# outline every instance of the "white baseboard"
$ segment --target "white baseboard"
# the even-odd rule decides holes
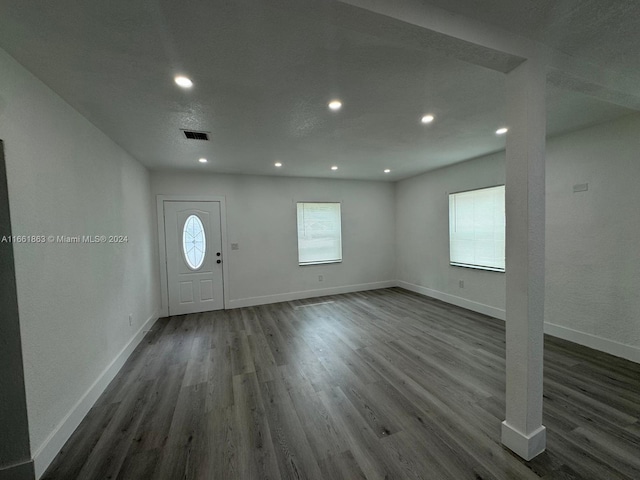
[[[33,460],[29,460],[29,461],[15,465],[0,467],[0,480],[33,480],[34,476],[34,469]]]
[[[253,297],[232,300],[224,307],[228,309],[253,306],[311,298],[330,295],[334,295],[362,291],[388,288],[397,286],[397,282],[393,279],[388,281],[376,282],[371,283],[351,285],[321,289],[299,291],[273,295]]]
[[[502,443],[511,450],[525,460],[528,461],[534,458],[545,450],[546,446],[546,428],[542,425],[529,435],[526,435],[514,428],[505,421],[502,421]]]
[[[593,335],[550,323],[544,323],[544,329],[545,333],[550,335],[556,337],[619,357],[638,363],[640,363],[640,348]]]
[[[41,477],[56,456],[109,384],[120,370],[130,355],[142,340],[146,333],[158,319],[158,314],[149,317],[128,343],[118,354],[89,388],[47,438],[37,449],[33,455],[36,480]]]
[[[575,330],[562,326],[546,322],[544,323],[544,332],[552,336],[556,337],[638,363],[640,363],[640,348]],[[505,321],[506,319],[506,314],[505,310],[490,306],[463,298],[403,281],[398,281],[396,286],[433,298]]]
[[[505,310],[494,307],[453,295],[442,292],[417,285],[402,281],[398,281],[397,286],[405,289],[461,307],[473,311],[496,318],[500,319],[504,321],[506,317]]]

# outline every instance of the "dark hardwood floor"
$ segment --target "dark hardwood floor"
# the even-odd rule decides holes
[[[387,289],[301,301],[160,319],[143,341],[46,472],[45,479],[243,479],[557,479],[640,479],[640,365],[546,336],[544,422],[548,430],[547,452],[526,463],[500,445],[500,425],[504,417],[504,322],[399,289]]]

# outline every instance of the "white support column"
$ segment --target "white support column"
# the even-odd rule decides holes
[[[508,132],[506,152],[506,402],[506,419],[502,425],[502,443],[525,460],[530,460],[546,449],[546,431],[542,423],[543,379],[544,264],[545,226],[545,135],[546,127],[545,94],[546,72],[544,63],[529,59],[507,75],[507,106]]]

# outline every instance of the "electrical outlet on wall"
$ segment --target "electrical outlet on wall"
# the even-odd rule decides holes
[[[131,312],[129,315],[129,325],[132,326],[132,321],[133,315]]]
[[[323,275],[318,275],[318,281],[321,282],[322,282],[324,278]]]
[[[459,288],[464,288],[464,282],[463,280],[459,280]]]

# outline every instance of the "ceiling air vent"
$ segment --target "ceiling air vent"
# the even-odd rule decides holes
[[[207,132],[203,132],[187,130],[182,130],[186,138],[186,139],[193,140],[202,140],[207,141],[209,140],[209,136]]]

